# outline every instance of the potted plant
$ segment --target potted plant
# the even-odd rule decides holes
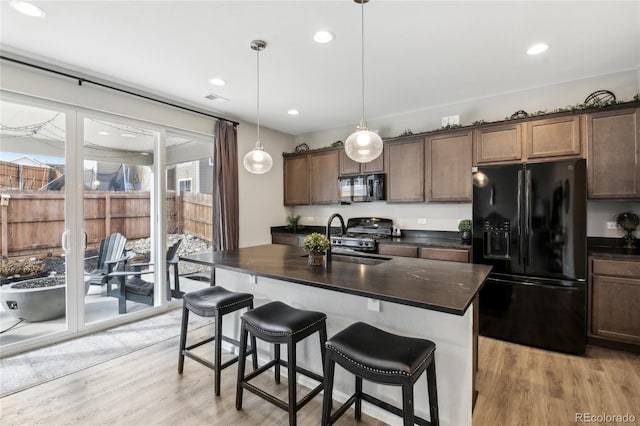
[[[463,241],[467,241],[471,240],[472,232],[472,221],[469,219],[462,219],[458,224],[458,229],[460,233],[461,238]]]
[[[286,219],[287,222],[286,229],[291,230],[295,233],[296,232],[303,229],[303,226],[298,224],[301,218],[301,216],[299,215],[288,215]]]
[[[303,248],[305,252],[308,252],[308,264],[314,266],[323,265],[324,252],[329,249],[330,245],[328,238],[324,235],[320,233],[315,232],[306,236],[303,242]]]

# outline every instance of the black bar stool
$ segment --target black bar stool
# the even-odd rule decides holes
[[[326,342],[325,383],[322,416],[322,425],[332,425],[355,401],[355,416],[358,421],[361,417],[361,401],[365,400],[397,415],[403,417],[404,425],[439,425],[437,399],[435,364],[435,343],[429,340],[405,337],[389,333],[362,322],[357,322],[338,333]],[[333,377],[336,363],[356,376],[355,393],[331,416]],[[402,386],[403,409],[401,410],[362,391],[362,379],[382,384]],[[428,389],[431,422],[414,415],[413,385],[426,369],[427,373]]]
[[[240,340],[240,352],[244,351],[247,344],[247,336],[250,332],[252,337],[274,344],[274,358],[266,364],[245,376],[245,358],[240,358],[238,366],[238,374],[236,398],[236,407],[239,411],[242,407],[243,388],[248,390],[289,413],[289,425],[296,425],[296,413],[323,389],[323,377],[296,365],[296,343],[316,332],[319,332],[322,361],[324,366],[324,345],[326,341],[326,317],[324,313],[297,309],[278,301],[268,303],[242,314],[242,320]],[[280,365],[288,367],[288,403],[268,393],[249,383],[249,381],[274,366],[276,383],[280,383]],[[296,396],[296,372],[321,382],[298,402]],[[288,359],[284,361],[280,359],[280,344],[286,344]]]
[[[178,373],[183,374],[184,360],[186,356],[214,370],[215,374],[215,395],[220,396],[221,370],[233,364],[239,359],[244,360],[247,355],[253,354],[253,368],[257,369],[257,354],[255,342],[255,338],[252,338],[252,345],[247,352],[246,344],[239,353],[244,355],[234,357],[222,364],[221,357],[221,348],[223,340],[237,346],[241,346],[238,341],[222,334],[222,319],[223,315],[245,308],[249,310],[253,309],[253,295],[248,293],[241,293],[231,292],[219,286],[202,289],[184,294],[183,299],[183,308],[180,341],[180,348],[178,368]],[[203,317],[215,317],[215,335],[201,342],[186,347],[189,311]],[[191,350],[214,340],[214,363],[194,354]]]

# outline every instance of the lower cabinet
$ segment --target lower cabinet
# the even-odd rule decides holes
[[[278,244],[294,246],[302,246],[303,244],[304,237],[296,235],[274,234],[272,234],[272,244]]]
[[[419,253],[419,257],[425,259],[452,261],[465,263],[469,263],[470,259],[470,254],[469,250],[463,249],[447,249],[443,248],[421,247]]]
[[[429,247],[421,247],[409,245],[387,244],[382,243],[378,245],[378,254],[396,256],[419,258],[437,260],[441,260],[468,263],[470,258],[469,250],[463,249],[456,249]]]
[[[590,257],[590,264],[591,272],[589,286],[590,301],[589,306],[589,326],[588,335],[599,340],[636,345],[640,346],[640,260],[615,260],[608,258]]]

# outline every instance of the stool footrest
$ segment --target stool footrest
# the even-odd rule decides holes
[[[363,392],[361,395],[361,399],[370,403],[378,406],[398,416],[402,417],[404,412],[400,409],[386,402],[372,396]],[[424,419],[414,415],[414,422],[422,426],[431,426],[430,422]],[[354,397],[356,396],[354,393]]]
[[[183,355],[198,362],[203,365],[211,369],[215,370],[215,364],[212,362],[190,352],[190,349],[200,346],[201,344],[206,342],[202,342],[189,348],[185,348],[182,352]],[[238,356],[233,357],[220,365],[220,369],[222,370],[233,364],[238,360]],[[245,356],[253,354],[254,350],[252,347],[249,347]]]
[[[351,397],[336,410],[333,415],[330,416],[329,422],[330,426],[332,424],[347,411],[356,400],[357,394],[353,394]]]

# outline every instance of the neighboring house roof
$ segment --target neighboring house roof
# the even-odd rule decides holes
[[[50,166],[39,161],[29,156],[24,156],[19,158],[12,161],[12,163],[20,165],[36,166],[37,167],[49,168]]]

